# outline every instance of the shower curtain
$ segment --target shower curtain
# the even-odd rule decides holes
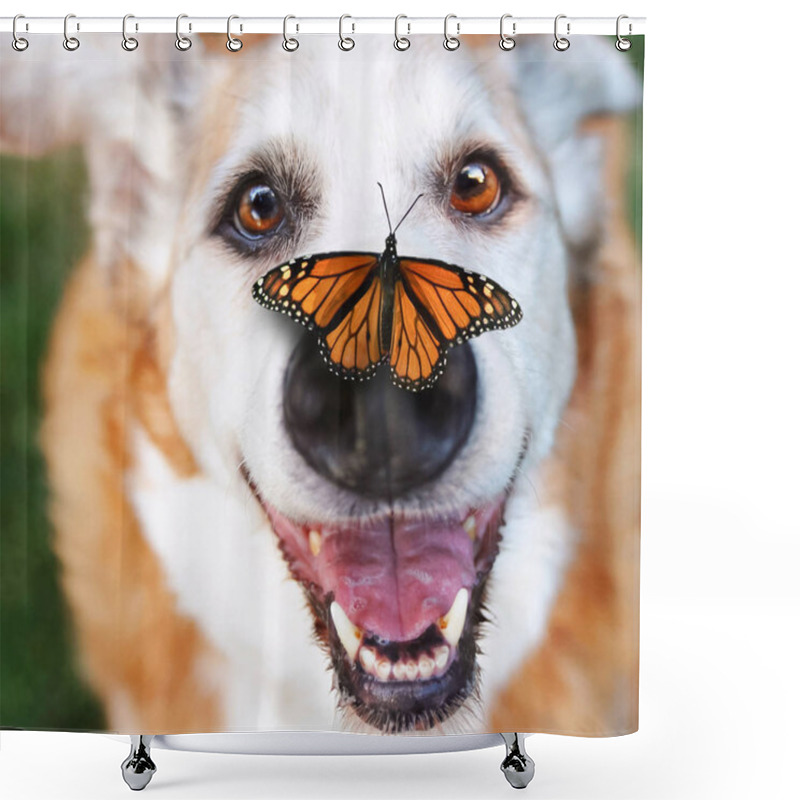
[[[241,48],[222,35],[146,35],[122,48],[119,34],[32,35],[25,51],[0,46],[0,214],[2,429],[2,529],[0,549],[0,728],[166,734],[220,731],[331,730],[403,735],[517,731],[607,736],[633,732],[638,723],[640,284],[642,36],[621,52],[612,36],[573,36],[562,51],[550,36],[528,34],[501,48],[497,36],[465,36],[444,48],[441,36],[410,35],[410,46],[382,35],[243,36]]]

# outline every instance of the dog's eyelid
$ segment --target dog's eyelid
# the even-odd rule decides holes
[[[446,164],[450,171],[456,170],[464,163],[473,159],[478,160],[482,158],[505,163],[506,153],[501,145],[487,139],[479,138],[470,138],[452,144],[445,149],[440,163]]]

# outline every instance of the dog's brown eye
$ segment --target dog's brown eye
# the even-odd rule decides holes
[[[463,214],[478,215],[487,213],[496,207],[500,199],[501,191],[499,178],[495,170],[487,164],[479,161],[472,161],[462,166],[455,179],[450,196],[450,202],[452,207]]]
[[[245,235],[258,236],[265,234],[275,229],[283,219],[284,213],[283,205],[271,187],[261,183],[254,183],[245,187],[241,195],[236,212],[236,224]]]

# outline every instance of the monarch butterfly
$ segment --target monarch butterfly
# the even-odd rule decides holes
[[[514,326],[523,317],[520,305],[506,290],[486,277],[438,260],[398,256],[396,231],[422,195],[417,197],[395,228],[390,227],[383,253],[340,251],[298,257],[265,273],[252,287],[253,296],[261,306],[286,314],[317,335],[321,354],[331,370],[343,378],[365,380],[385,361],[389,362],[393,384],[415,392],[430,387],[444,371],[447,349],[486,331]]]

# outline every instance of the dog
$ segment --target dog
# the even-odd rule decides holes
[[[54,540],[84,676],[104,705],[109,729],[132,734],[301,728],[418,735],[523,730],[599,735],[636,730],[638,657],[639,277],[636,252],[625,214],[624,173],[631,154],[626,114],[640,102],[641,86],[624,57],[598,37],[577,37],[563,54],[545,37],[520,37],[513,52],[501,52],[494,37],[465,37],[459,51],[446,52],[437,38],[416,37],[410,53],[396,52],[383,37],[362,36],[352,52],[339,52],[326,37],[305,41],[295,53],[282,52],[280,37],[248,37],[241,53],[226,53],[223,36],[196,37],[191,51],[178,53],[167,36],[143,37],[137,54],[123,52],[117,37],[87,36],[78,54],[38,40],[24,53],[3,52],[1,144],[9,152],[33,158],[68,145],[82,145],[89,171],[92,250],[76,268],[57,314],[42,378],[45,414],[40,437],[48,468]],[[325,369],[313,338],[297,324],[252,302],[251,285],[265,271],[300,255],[339,250],[380,251],[388,230],[376,183],[381,182],[395,219],[422,193],[398,236],[400,253],[442,260],[487,275],[509,289],[525,312],[520,324],[456,346],[437,385],[416,395],[392,386],[379,374],[364,384],[342,381]],[[282,218],[262,237],[242,227],[242,206],[254,184],[273,194],[260,218]],[[492,207],[476,215],[459,210],[478,190],[457,183],[469,173],[497,184]]]

